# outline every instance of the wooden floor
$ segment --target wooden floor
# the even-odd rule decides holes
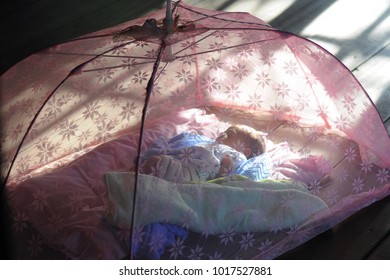
[[[185,0],[186,3],[200,7],[228,11],[247,11],[282,30],[289,31],[308,38],[320,44],[336,56],[352,71],[362,84],[375,104],[389,132],[390,129],[390,0],[355,1],[347,0],[323,0],[319,1],[303,0]],[[151,0],[71,0],[64,1],[54,0],[6,0],[1,3],[0,14],[1,22],[0,31],[1,41],[0,74],[5,71],[14,64],[28,55],[44,47],[141,16],[162,7],[165,1]],[[287,259],[390,259],[390,196],[354,215],[332,229],[280,257]]]

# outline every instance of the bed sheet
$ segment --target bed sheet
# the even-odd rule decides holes
[[[240,123],[253,126],[268,133],[270,153],[274,152],[274,158],[280,160],[276,167],[272,179],[283,179],[301,175],[302,168],[315,166],[313,172],[304,177],[300,176],[300,180],[306,180],[309,192],[324,201],[331,210],[330,214],[318,218],[317,225],[312,225],[305,230],[298,231],[294,228],[250,235],[257,241],[242,247],[242,239],[224,239],[223,235],[214,237],[216,242],[227,247],[237,247],[235,253],[228,257],[257,258],[273,258],[298,245],[330,227],[365,206],[389,194],[390,188],[388,170],[361,160],[358,145],[340,135],[325,132],[320,128],[303,128],[288,122],[272,119],[242,118],[221,112],[210,112],[209,108],[185,110],[162,117],[145,125],[144,142],[145,148],[158,139],[167,139],[182,132],[194,132],[213,138],[233,123]],[[39,172],[25,176],[21,182],[6,189],[12,212],[12,228],[19,243],[15,258],[26,258],[49,259],[55,256],[73,259],[120,259],[128,256],[129,240],[129,229],[111,226],[104,217],[109,204],[103,179],[105,173],[115,171],[128,171],[134,167],[134,160],[137,152],[138,130],[101,145],[72,161],[55,164]],[[291,151],[287,157],[277,153],[277,145],[287,147]],[[201,236],[196,241],[205,244],[213,239],[208,236]],[[327,152],[328,145],[332,145],[332,153]],[[329,176],[324,176],[329,170],[329,164],[331,169]],[[203,257],[212,257],[212,251]],[[274,243],[267,244],[271,237]],[[168,257],[181,257],[174,254]],[[185,257],[191,258],[191,253]],[[309,155],[319,156],[314,158]]]

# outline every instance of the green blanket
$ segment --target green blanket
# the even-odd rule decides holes
[[[148,175],[139,174],[135,213],[135,226],[142,226],[152,223],[168,223],[182,226],[196,232],[211,234],[220,234],[229,230],[236,232],[265,232],[296,227],[307,221],[315,214],[328,209],[327,205],[319,198],[309,193],[303,185],[286,181],[254,181],[235,176],[203,183],[173,183]],[[118,227],[129,227],[132,215],[135,174],[130,172],[112,172],[105,175],[109,205],[106,217],[109,222]]]

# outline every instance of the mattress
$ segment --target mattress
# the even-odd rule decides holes
[[[296,224],[281,228],[276,222],[269,228],[246,228],[242,230],[226,227],[219,231],[200,230],[181,223],[174,225],[176,233],[172,235],[172,228],[169,229],[170,242],[161,247],[158,258],[177,259],[269,259],[274,258],[299,245],[333,226],[360,209],[389,194],[389,170],[370,162],[366,162],[359,145],[338,131],[334,131],[326,127],[299,125],[291,119],[275,118],[271,115],[214,106],[198,108],[192,108],[166,114],[145,123],[142,144],[139,150],[139,127],[125,133],[96,147],[69,155],[44,167],[18,177],[7,188],[7,196],[12,215],[12,228],[15,243],[13,247],[14,258],[37,259],[65,258],[72,259],[118,259],[129,258],[130,240],[138,241],[138,252],[134,258],[155,258],[151,238],[162,223],[169,224],[164,220],[151,220],[137,227],[131,228],[131,216],[127,212],[129,224],[114,222],[109,216],[118,204],[111,198],[104,177],[111,173],[128,174],[135,169],[138,152],[145,153],[152,143],[166,139],[183,132],[193,132],[213,138],[232,124],[245,124],[267,133],[268,152],[275,152],[273,173],[270,179],[298,182],[305,186],[307,194],[323,202],[326,207]],[[287,201],[294,201],[293,196],[287,195],[272,207],[283,208]],[[284,149],[282,154],[275,153],[280,146]],[[210,213],[216,205],[209,203]],[[245,217],[243,210],[236,218]],[[129,200],[124,200],[121,205],[126,205]],[[298,199],[297,204],[304,205]]]

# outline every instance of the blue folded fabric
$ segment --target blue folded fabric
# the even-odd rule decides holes
[[[152,156],[167,153],[172,156],[182,154],[182,148],[189,147],[193,147],[200,144],[212,143],[215,141],[205,136],[193,133],[184,132],[175,136],[168,141],[168,146],[162,147],[157,143],[152,146],[143,157],[143,160],[145,160]],[[232,175],[236,174],[243,175],[253,180],[259,181],[260,180],[267,179],[271,174],[272,168],[273,166],[270,158],[268,154],[264,152],[264,154],[257,156],[245,161],[239,165],[228,175]]]
[[[188,232],[180,226],[170,224],[160,223],[153,223],[144,227],[142,233],[144,234],[142,240],[138,240],[133,243],[133,250],[135,258],[144,259],[160,259],[166,248],[171,246],[175,243],[178,238],[185,240],[188,236]]]
[[[270,176],[272,169],[272,163],[270,158],[268,154],[264,152],[264,154],[251,158],[248,160],[242,163],[233,173],[243,175],[253,180],[257,181],[261,180],[266,179]]]
[[[142,160],[146,160],[151,157],[166,154],[173,155],[182,154],[182,148],[193,147],[198,144],[211,143],[215,141],[205,136],[192,133],[185,132],[177,135],[172,138],[166,143],[157,142],[152,145],[150,149],[143,155]]]
[[[194,146],[201,143],[210,143],[215,141],[205,136],[192,133],[185,132],[177,135],[172,138],[168,141],[169,146],[172,148],[180,148]]]

